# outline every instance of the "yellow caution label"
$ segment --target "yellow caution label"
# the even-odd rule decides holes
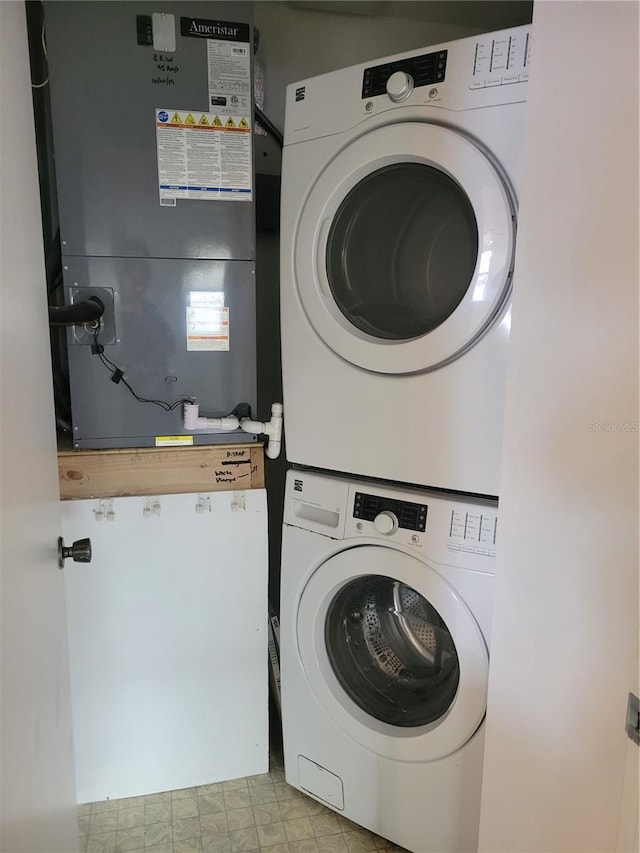
[[[189,113],[186,118],[185,120],[185,124],[190,125],[195,125],[196,122],[191,113]]]
[[[209,126],[209,122],[206,116],[203,113],[198,123],[200,125],[205,126]]]
[[[182,122],[181,116],[176,112],[172,115],[171,122],[173,124],[181,124]]]
[[[222,123],[218,115],[215,115],[214,120],[213,118],[212,125],[214,126],[221,127]]]
[[[193,435],[178,435],[176,436],[155,436],[155,447],[181,446],[193,446]]]
[[[229,117],[225,123],[225,127],[230,128],[235,128],[236,126],[234,121],[232,117]]]
[[[249,125],[244,117],[242,117],[239,122],[238,127],[244,129],[248,129]]]

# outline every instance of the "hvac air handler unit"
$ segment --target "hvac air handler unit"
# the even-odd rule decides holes
[[[251,4],[228,2],[46,2],[45,11],[65,304],[73,304],[96,296],[106,309],[97,325],[70,327],[67,337],[74,448],[96,448],[254,440],[244,432],[204,428],[189,432],[183,425],[183,402],[197,403],[206,417],[250,416],[256,400],[255,328],[255,237],[252,138],[252,40]]]

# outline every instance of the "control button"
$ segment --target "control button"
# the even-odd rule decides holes
[[[411,542],[415,544],[419,543],[420,539],[420,538],[418,535],[414,534],[411,537]]]
[[[397,71],[388,78],[386,85],[386,90],[388,95],[392,101],[397,102],[403,101],[410,95],[413,90],[413,80],[410,75],[403,71]]]
[[[435,98],[438,94],[438,89],[434,87],[429,90],[428,95],[430,99],[431,99]]]
[[[383,535],[390,535],[396,532],[398,528],[398,520],[394,513],[387,511],[383,511],[376,516],[374,520],[374,526],[377,532],[381,533]]]
[[[369,101],[370,102],[367,102],[365,106],[365,110],[369,112],[373,109],[373,102]]]
[[[358,531],[362,531],[363,529],[363,525],[360,521],[356,524],[356,528]]]

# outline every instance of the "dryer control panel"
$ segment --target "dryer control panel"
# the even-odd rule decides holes
[[[445,76],[448,51],[444,49],[439,51],[424,54],[365,68],[363,74],[362,99],[373,97],[385,93],[389,78],[399,72],[409,75],[415,88],[445,81]]]

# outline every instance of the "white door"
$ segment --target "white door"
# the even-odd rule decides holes
[[[63,573],[58,570],[56,552],[59,520],[55,433],[51,381],[45,280],[24,3],[15,2],[0,3],[0,145],[1,239],[0,248],[1,290],[1,481],[0,498],[2,571],[1,652],[1,805],[0,850],[16,853],[78,850],[69,691],[68,655]]]
[[[387,374],[400,374],[433,369],[462,355],[490,328],[509,297],[515,237],[515,199],[488,157],[473,142],[458,132],[430,123],[406,121],[381,127],[350,140],[320,174],[305,200],[297,226],[294,263],[297,288],[307,316],[321,339],[342,358],[364,369]]]
[[[479,849],[487,853],[535,851],[614,851],[620,823],[627,739],[624,730],[627,700],[638,664],[638,277],[638,204],[639,4],[623,2],[534,2],[533,37],[535,56],[527,107],[527,133],[521,178],[523,215],[520,223],[500,493],[500,546],[498,552]],[[593,56],[608,56],[606,77],[594,72]]]
[[[342,551],[322,564],[308,581],[300,600],[297,617],[298,646],[302,664],[320,705],[344,732],[371,751],[398,760],[422,762],[441,758],[457,750],[473,736],[485,715],[488,677],[488,653],[482,633],[470,610],[450,585],[434,570],[413,556],[385,546],[362,546]]]
[[[110,502],[114,520],[96,517],[99,500],[64,501],[61,520],[66,540],[90,535],[94,552],[91,566],[73,563],[65,568],[78,802],[137,796],[264,773],[268,770],[268,675],[266,662],[267,578],[267,519],[265,490],[242,491],[242,509],[237,505],[235,492],[165,495],[152,499],[153,511],[147,513],[148,497],[121,497]]]

